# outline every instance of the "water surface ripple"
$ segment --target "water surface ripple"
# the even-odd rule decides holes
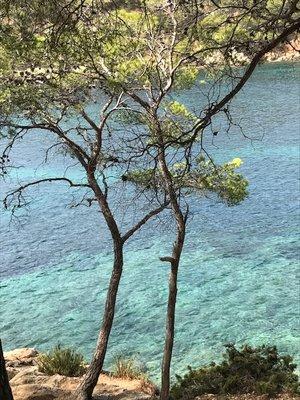
[[[244,160],[243,172],[250,181],[250,196],[242,205],[232,208],[207,200],[192,199],[192,216],[188,229],[188,239],[180,272],[173,372],[182,372],[188,364],[205,364],[220,355],[224,343],[276,343],[282,351],[291,353],[300,363],[299,346],[299,282],[297,276],[299,253],[297,245],[299,220],[298,205],[299,183],[299,78],[300,66],[278,64],[259,68],[243,93],[239,95],[234,104],[234,116],[241,121],[247,136],[264,137],[261,141],[250,142],[236,132],[229,137],[220,134],[216,140],[215,156],[225,160],[238,156]],[[0,334],[6,349],[29,346],[47,349],[58,342],[76,347],[89,357],[95,344],[111,267],[111,256],[109,236],[97,212],[86,208],[76,209],[66,208],[72,196],[63,185],[42,187],[32,194],[32,204],[24,227],[9,223],[9,214],[1,210],[0,323]],[[128,244],[115,321],[109,347],[107,362],[108,367],[114,355],[121,353],[134,354],[146,363],[153,376],[158,376],[163,342],[168,268],[157,260],[171,245],[170,231],[162,226],[154,230],[150,223]],[[25,143],[20,151],[19,157],[24,158],[25,169],[19,172],[24,178],[41,173],[28,160],[36,160],[35,145]],[[43,173],[55,173],[55,166],[41,167]],[[182,96],[197,96],[192,90]]]

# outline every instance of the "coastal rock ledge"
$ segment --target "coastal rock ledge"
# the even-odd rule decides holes
[[[14,400],[72,400],[72,394],[80,381],[80,378],[74,377],[69,377],[58,375],[49,376],[38,371],[37,359],[38,351],[32,348],[23,348],[3,353],[6,362],[6,366],[14,398]],[[142,387],[142,382],[138,380],[128,380],[115,378],[103,373],[100,378],[95,390],[95,400],[148,400],[152,398],[151,393],[146,393],[142,391],[147,391],[152,388]]]
[[[80,378],[74,378],[58,375],[49,376],[38,371],[37,359],[38,351],[32,348],[22,348],[4,353],[4,357],[12,391],[14,396],[14,400],[72,400],[72,395],[80,381]],[[136,380],[127,380],[113,377],[107,374],[101,374],[99,381],[94,392],[94,400],[153,400],[157,398],[153,395],[154,386],[147,386],[142,381]],[[267,400],[268,396],[255,396],[247,393],[247,395],[226,396],[226,400]],[[224,396],[221,398],[212,394],[208,394],[196,398],[195,400],[225,400]],[[276,400],[300,400],[299,396],[292,396],[288,394],[282,394]]]

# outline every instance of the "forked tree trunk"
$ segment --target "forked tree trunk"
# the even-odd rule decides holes
[[[178,261],[171,262],[171,267],[169,281],[169,291],[167,312],[165,342],[163,358],[162,364],[161,379],[161,388],[160,399],[165,400],[169,399],[170,385],[170,372],[171,362],[174,340],[175,314],[177,291],[177,285],[178,265]]]
[[[104,362],[109,338],[113,322],[115,311],[115,307],[119,284],[122,275],[123,265],[123,244],[121,243],[115,245],[115,255],[112,275],[110,280],[102,323],[101,329],[98,338],[96,349],[93,358],[83,379],[76,392],[75,396],[77,400],[91,400],[93,391],[97,383],[98,379],[103,367]]]
[[[7,373],[5,365],[5,363],[2,346],[1,339],[0,340],[0,399],[3,400],[13,400],[13,395],[11,390]]]

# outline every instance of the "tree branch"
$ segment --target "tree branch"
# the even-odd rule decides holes
[[[170,202],[168,201],[166,201],[159,207],[151,211],[146,215],[132,228],[123,235],[122,238],[123,243],[124,243],[137,231],[149,220],[153,217],[157,215],[162,211],[168,206]]]
[[[164,257],[160,257],[160,259],[159,257],[160,261],[165,262],[170,262],[172,265],[175,261],[174,257],[166,256]]]
[[[261,60],[267,53],[271,51],[287,38],[291,34],[297,31],[300,27],[300,19],[297,21],[288,28],[282,32],[279,36],[269,43],[255,55],[246,70],[244,74],[238,83],[233,89],[230,93],[229,93],[208,112],[205,117],[194,126],[195,134],[196,134],[201,130],[206,127],[212,117],[226,105],[244,86],[252,75],[255,69]]]
[[[22,192],[28,188],[32,186],[38,185],[38,184],[47,182],[48,183],[60,181],[64,181],[68,183],[69,183],[70,187],[84,187],[89,188],[91,187],[87,184],[83,184],[75,183],[71,180],[65,177],[56,177],[52,178],[46,178],[34,181],[28,183],[18,187],[18,188],[7,194],[3,200],[3,202],[5,209],[9,209],[9,204],[8,202],[9,198],[14,197],[14,195],[19,194],[17,195],[22,196]],[[17,206],[21,206],[20,202]]]

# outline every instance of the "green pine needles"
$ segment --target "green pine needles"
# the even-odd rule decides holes
[[[216,165],[212,160],[208,160],[201,156],[196,161],[194,166],[189,167],[184,163],[177,163],[173,165],[171,171],[173,180],[176,185],[178,190],[185,189],[187,194],[205,195],[208,193],[214,193],[225,203],[230,206],[236,205],[242,202],[248,195],[248,181],[240,174],[235,171],[242,165],[242,159],[236,158],[231,161],[221,165]],[[163,179],[159,169],[148,169],[146,170],[132,171],[123,176],[123,180],[128,180],[138,186],[148,189],[156,190],[163,189]]]
[[[38,359],[38,363],[39,371],[44,373],[48,375],[53,375],[57,374],[72,377],[82,376],[85,372],[85,365],[83,356],[79,353],[72,349],[68,348],[62,348],[59,344],[46,354],[39,355]]]
[[[299,377],[294,373],[296,366],[293,362],[292,357],[280,355],[276,347],[263,345],[255,348],[245,344],[240,350],[231,344],[226,346],[226,352],[223,356],[223,361],[219,364],[213,363],[207,367],[195,368],[188,367],[188,371],[184,377],[177,376],[177,381],[174,385],[171,392],[173,400],[193,400],[197,396],[208,393],[221,395],[253,393],[258,395],[265,394],[270,396],[274,396],[285,391],[293,393],[299,393]]]

